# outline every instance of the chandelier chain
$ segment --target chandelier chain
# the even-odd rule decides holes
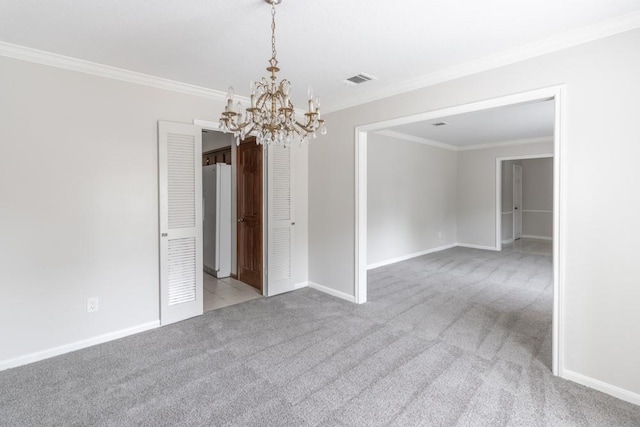
[[[272,31],[272,59],[276,60],[277,53],[276,49],[275,28],[276,30],[275,15],[276,11],[275,7],[275,3],[272,2],[272,11],[271,9],[272,21],[271,29]]]

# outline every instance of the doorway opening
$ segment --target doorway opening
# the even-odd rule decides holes
[[[298,174],[295,167],[296,161],[306,162],[307,154],[306,146],[291,147],[287,148],[279,145],[257,145],[253,136],[249,136],[238,148],[235,141],[231,144],[232,180],[235,190],[231,192],[236,198],[232,204],[233,227],[241,231],[245,228],[244,237],[233,234],[232,253],[235,278],[239,279],[260,290],[260,294],[267,297],[295,290],[308,285],[300,279],[306,276],[306,253],[302,248],[306,243],[308,226],[304,216],[300,224],[296,225],[296,210],[307,206],[297,202],[297,191],[293,178],[306,179],[304,174]],[[221,134],[218,123],[195,119],[193,124],[198,128]],[[238,250],[246,247],[243,261],[238,256]],[[251,217],[255,223],[261,221],[259,230],[251,225]],[[244,196],[238,196],[240,192],[253,195],[251,201]],[[244,184],[240,183],[239,174],[244,177]],[[239,211],[240,207],[245,208],[241,216]],[[239,197],[243,199],[244,205],[240,205]]]
[[[562,277],[560,273],[565,259],[561,240],[563,225],[561,190],[561,158],[565,113],[564,94],[566,89],[562,85],[443,109],[356,127],[356,146],[355,167],[356,171],[355,248],[355,299],[357,303],[367,302],[368,230],[369,213],[367,209],[368,203],[367,184],[368,140],[373,132],[388,131],[394,127],[428,121],[445,122],[444,118],[463,114],[538,102],[551,101],[553,105],[553,119],[552,140],[554,188],[553,195],[553,263],[550,269],[553,283],[549,287],[552,291],[552,302],[549,306],[550,315],[551,367],[554,374],[562,377],[564,364],[562,351],[564,340],[562,318]],[[489,218],[486,228],[481,226],[477,235],[479,243],[461,240],[460,226],[450,246],[456,246],[497,251],[501,249],[500,231],[493,228],[498,224],[494,219],[493,209],[498,209],[499,195],[494,192],[497,187],[492,187],[483,198],[485,205],[489,200],[489,206],[473,211],[464,219],[477,219],[476,214],[482,216],[484,221]],[[516,145],[496,156],[489,150],[482,161],[488,164],[489,176],[477,179],[490,187],[494,186],[495,166],[495,158],[518,152]],[[465,167],[463,159],[467,159],[469,153],[465,147],[456,149],[459,160],[458,167]],[[478,198],[479,192],[472,190],[458,197],[458,202]],[[507,145],[499,142],[485,144],[485,148]],[[419,138],[423,143],[426,139],[433,146],[437,146],[434,141],[427,138]],[[465,172],[459,172],[459,178]]]
[[[496,212],[496,234],[497,250],[553,256],[554,181],[553,166],[553,153],[539,155],[502,157],[496,159],[496,193],[497,197]]]
[[[245,183],[243,147],[257,144],[244,143],[237,147],[233,135],[203,128],[202,132],[203,226],[203,311],[205,312],[245,302],[262,296],[262,282],[257,285],[253,277],[248,277],[240,266],[246,264],[247,257],[253,263],[254,246],[248,248],[243,227],[246,207],[262,208],[262,191],[247,192]],[[262,217],[260,212],[257,218],[250,218],[251,224],[261,230]],[[261,238],[257,243],[260,251],[257,277],[262,278],[261,263]],[[262,157],[251,158],[253,166],[261,169]],[[260,191],[262,187],[261,181],[259,187]],[[247,256],[248,251],[252,252]]]

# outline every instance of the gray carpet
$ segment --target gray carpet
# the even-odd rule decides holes
[[[457,248],[369,271],[369,303],[360,307],[309,289],[213,311],[195,319],[0,373],[0,426],[77,425],[106,425],[110,426],[219,425],[305,426],[309,425],[484,426],[559,425],[640,426],[640,407],[550,375],[552,286],[551,258],[544,256]]]

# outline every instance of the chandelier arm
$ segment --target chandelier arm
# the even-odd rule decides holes
[[[303,125],[302,123],[295,121],[296,125],[298,126],[307,133],[312,133],[316,131],[317,129],[309,126],[311,126],[311,124]]]

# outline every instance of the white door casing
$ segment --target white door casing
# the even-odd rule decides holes
[[[565,345],[564,306],[564,294],[566,249],[564,244],[566,223],[566,197],[564,189],[566,180],[566,149],[567,89],[566,85],[553,86],[450,107],[383,121],[356,126],[355,131],[355,151],[354,164],[356,172],[355,179],[355,238],[356,244],[354,248],[355,302],[360,304],[367,302],[367,208],[367,154],[367,133],[405,124],[427,120],[440,119],[454,115],[527,102],[553,99],[555,103],[555,122],[553,138],[553,155],[533,156],[516,156],[521,158],[554,157],[554,188],[553,263],[554,289],[552,347],[552,367],[554,375],[565,377],[564,349]],[[496,173],[496,213],[500,212],[501,207],[500,192],[500,173],[499,168]],[[496,225],[496,249],[500,250],[500,232],[501,218],[497,214]],[[497,158],[497,162],[513,158]]]
[[[231,192],[232,188],[231,181],[231,166],[226,164],[221,163],[216,165],[217,170],[216,189],[216,194],[219,196],[216,204],[216,232],[218,235],[215,240],[216,249],[215,250],[215,267],[217,271],[217,277],[229,277],[231,273],[231,234],[236,225],[231,216]]]
[[[202,225],[202,140],[200,127],[187,124],[159,121],[158,126],[159,172],[159,214],[160,248],[160,320],[162,325],[168,324],[203,314],[203,258]]]
[[[522,166],[514,164],[513,167],[513,234],[514,241],[522,237]]]
[[[266,296],[272,296],[294,290],[293,268],[294,258],[293,244],[294,240],[295,222],[292,179],[293,175],[293,147],[285,148],[271,144],[267,149],[267,210],[268,214],[267,251],[267,267]]]

